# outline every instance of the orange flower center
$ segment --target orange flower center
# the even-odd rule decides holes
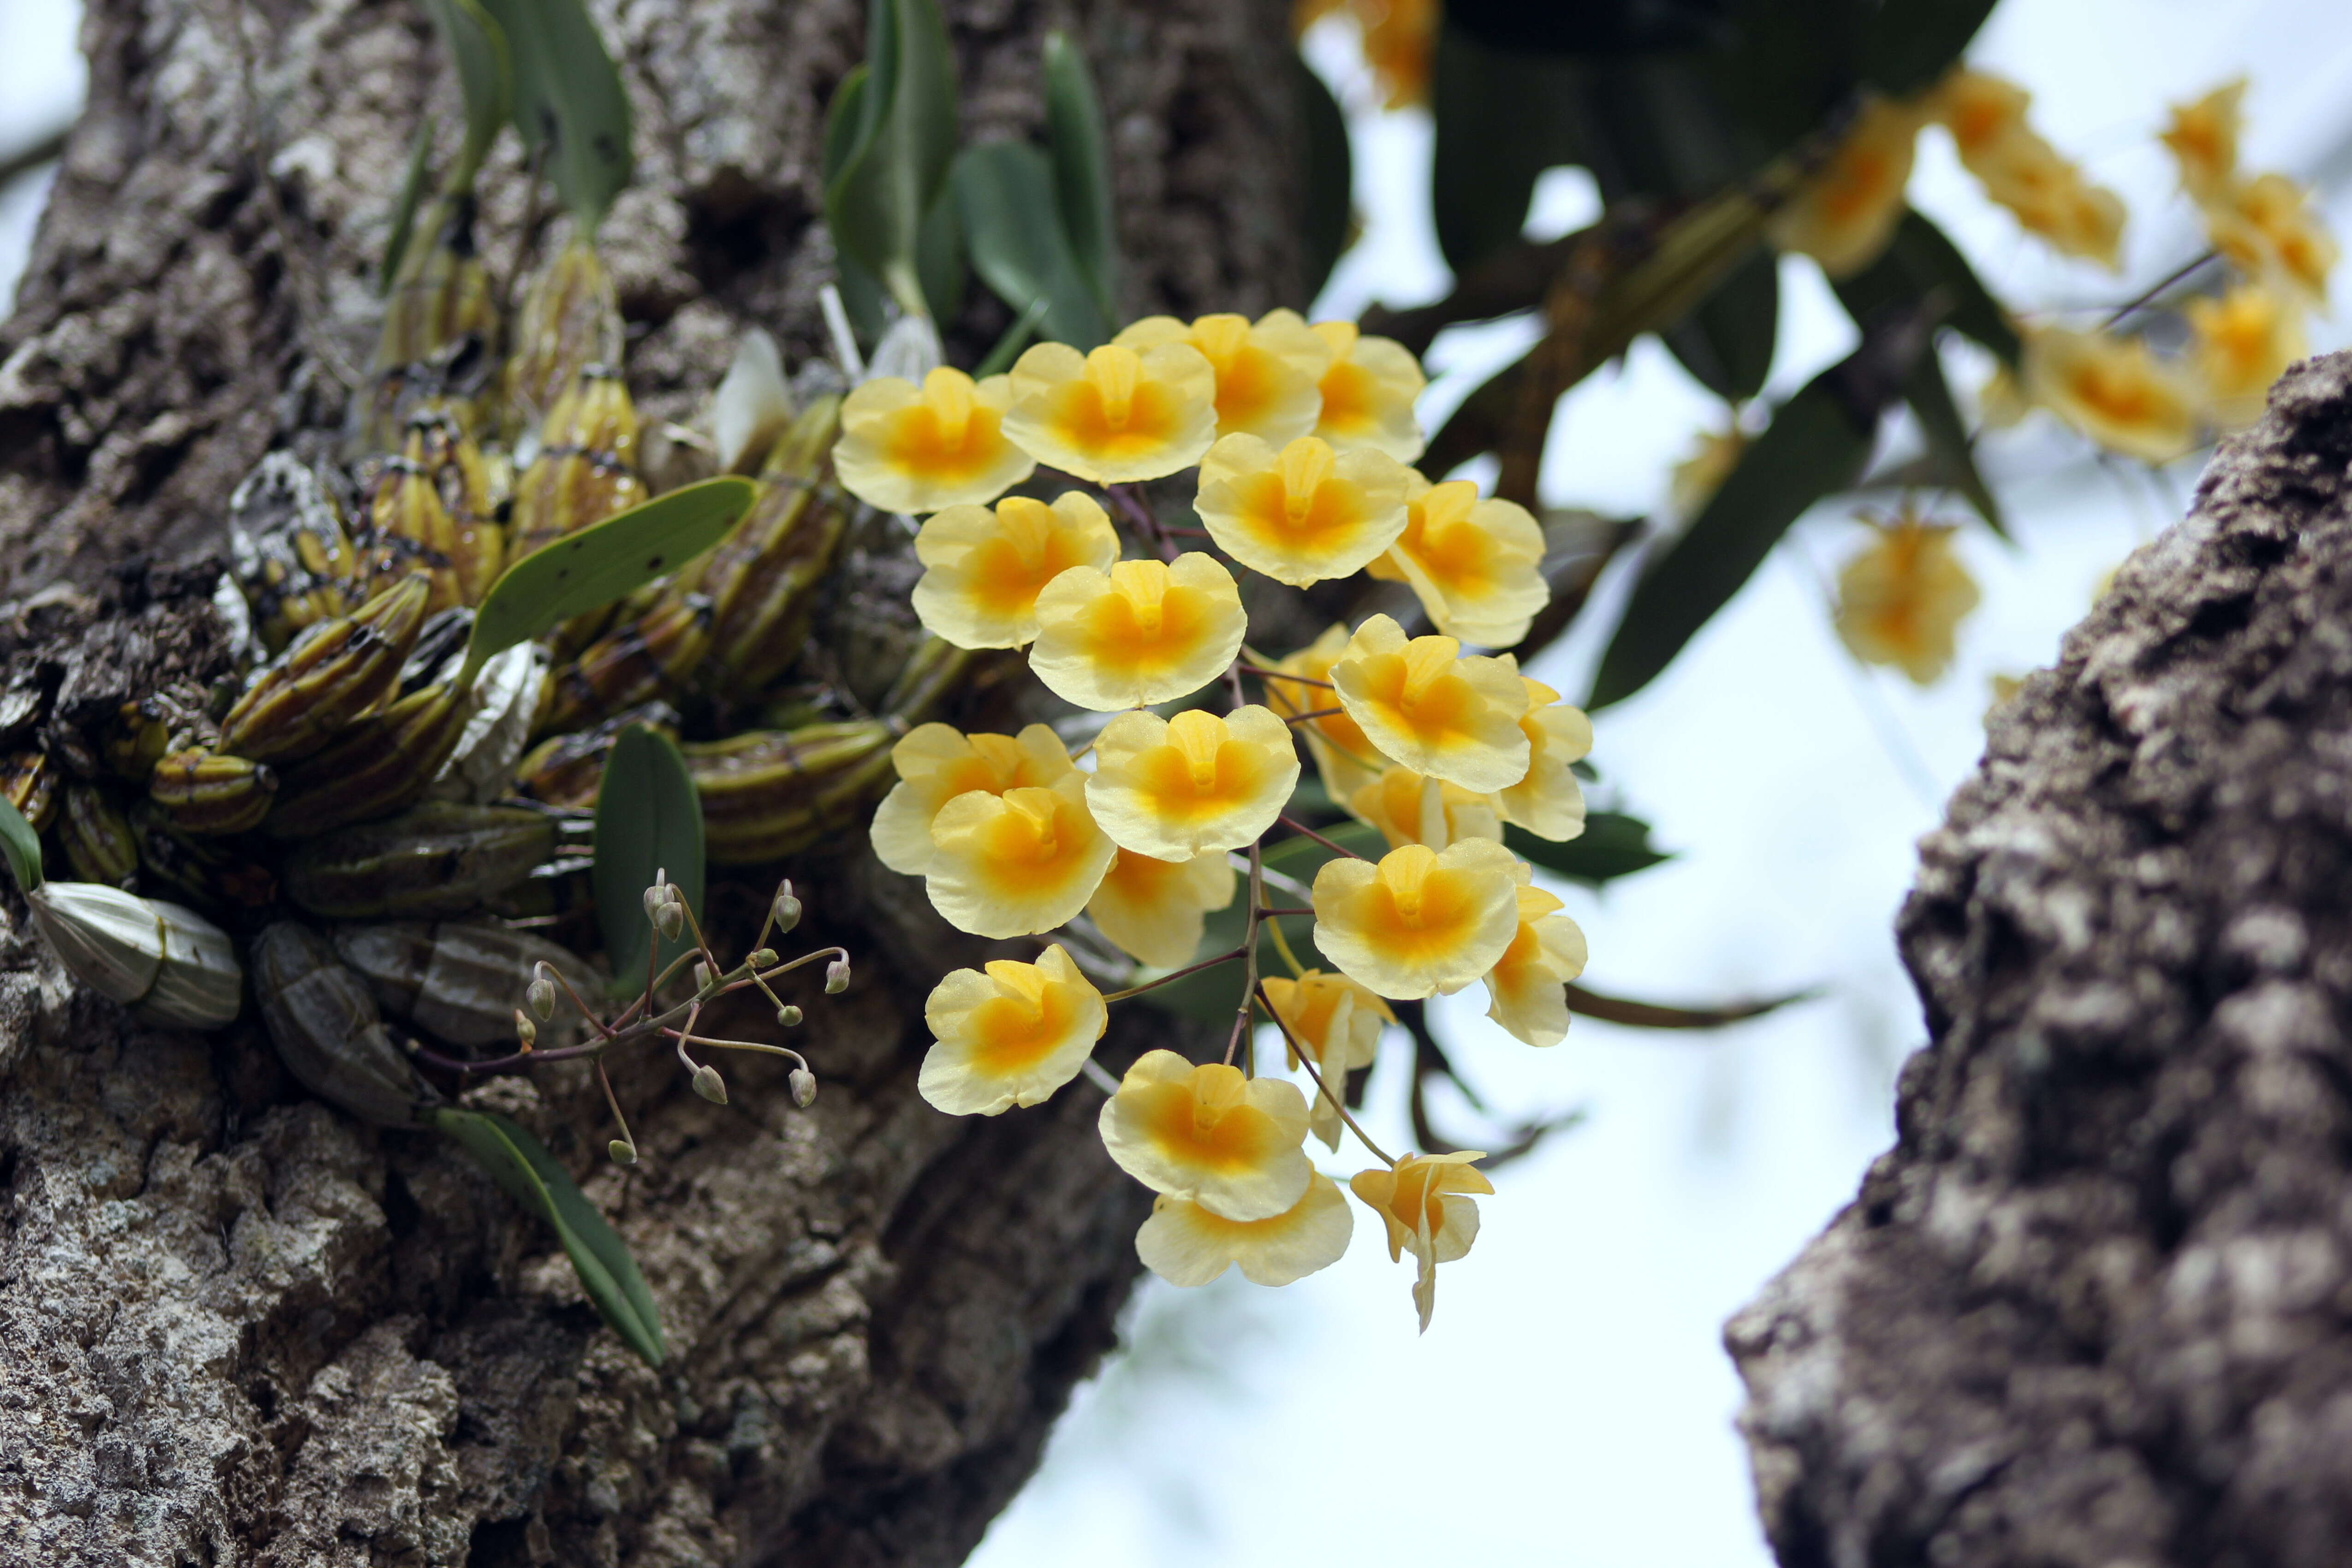
[[[1051,984],[1019,985],[1022,994],[996,996],[974,1008],[970,1016],[972,1067],[982,1074],[1009,1075],[1034,1067],[1067,1039],[1075,1015],[1069,987]]]
[[[1078,540],[1061,527],[1048,506],[1027,498],[1011,498],[998,504],[999,531],[973,548],[965,563],[966,581],[973,596],[992,614],[1018,614],[1032,606],[1045,584],[1067,568],[1087,563]]]
[[[898,468],[940,478],[963,478],[982,472],[993,459],[998,443],[999,418],[995,411],[977,402],[968,381],[952,371],[934,370],[926,379],[921,400],[894,413],[885,445],[886,460]]]
[[[1159,1083],[1132,1092],[1141,1100],[1139,1119],[1150,1141],[1172,1159],[1188,1165],[1226,1175],[1259,1168],[1275,1153],[1272,1120],[1244,1101],[1245,1080],[1237,1069],[1214,1065],[1198,1069],[1190,1082]]]
[[[1229,740],[1225,727],[1212,715],[1188,710],[1171,721],[1166,742],[1139,754],[1132,764],[1137,780],[1160,816],[1187,823],[1215,817],[1251,799],[1263,781],[1265,770],[1255,749]]]
[[[1084,373],[1054,394],[1050,417],[1063,437],[1077,449],[1103,457],[1121,458],[1155,451],[1179,433],[1183,413],[1181,402],[1166,385],[1144,379],[1139,357],[1130,349],[1111,343],[1088,353]]]
[[[1113,590],[1097,597],[1083,614],[1087,655],[1105,671],[1130,677],[1157,671],[1174,666],[1196,649],[1208,634],[1208,605],[1200,592],[1171,583],[1164,572],[1150,572],[1150,563],[1120,563],[1112,569]]]

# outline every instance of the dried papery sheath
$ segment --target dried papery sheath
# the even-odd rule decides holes
[[[438,1098],[406,1060],[381,1019],[366,982],[340,962],[331,944],[321,933],[294,922],[279,922],[265,928],[250,945],[256,992],[271,1039],[286,1067],[313,1093],[362,1119],[383,1125],[413,1124],[418,1107]]]
[[[729,369],[714,393],[709,416],[709,431],[720,467],[727,471],[754,471],[793,416],[793,402],[775,341],[766,331],[753,327],[740,341]]]
[[[487,660],[468,691],[467,717],[456,748],[432,784],[430,798],[485,804],[511,794],[518,763],[529,739],[548,663],[546,651],[536,643],[523,643]]]
[[[202,917],[176,904],[142,899],[114,888],[90,883],[49,881],[26,895],[37,927],[69,971],[98,993],[136,1010],[149,1021],[180,1026],[215,1028],[232,1020],[238,1011],[242,976],[227,936]]]

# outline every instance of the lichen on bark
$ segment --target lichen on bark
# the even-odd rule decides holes
[[[489,1091],[564,1157],[629,1240],[659,1300],[675,1355],[656,1373],[601,1330],[548,1236],[436,1138],[370,1130],[302,1095],[249,1021],[211,1038],[146,1029],[68,981],[12,908],[0,945],[0,1563],[535,1563],[919,1565],[959,1562],[1029,1471],[1070,1387],[1109,1345],[1150,1194],[1117,1176],[1093,1131],[1099,1093],[1080,1082],[1046,1107],[983,1121],[940,1117],[915,1094],[922,997],[941,968],[993,952],[939,923],[915,886],[861,861],[855,844],[794,867],[814,935],[852,948],[858,979],[846,996],[796,995],[824,1092],[802,1113],[761,1059],[730,1071],[734,1105],[709,1106],[657,1062],[623,1072],[646,1163],[632,1174],[602,1163],[601,1101],[576,1075],[552,1072]],[[165,676],[221,673],[205,595],[229,489],[274,445],[326,452],[377,308],[366,285],[416,119],[454,110],[422,9],[394,0],[92,0],[84,27],[92,82],[0,352],[0,646],[11,679],[48,699],[60,742]],[[859,0],[635,0],[599,6],[638,115],[638,177],[603,236],[632,329],[629,373],[649,418],[690,417],[748,323],[773,330],[795,361],[820,347],[816,138],[824,97],[863,48]],[[1093,58],[1110,119],[1131,309],[1256,310],[1299,300],[1289,227],[1288,105],[1280,10],[1226,0],[1063,5],[950,0],[971,137],[1037,129],[1035,58],[1045,26],[1069,26]],[[846,638],[894,608],[895,562],[858,555],[819,633]],[[1201,1044],[1160,1014],[1122,1008],[1102,1053],[1114,1069],[1146,1048]],[[484,232],[499,268],[524,204],[512,152],[486,175]],[[999,318],[980,305],[961,331],[982,338]]]
[[[2132,556],[2061,655],[1994,716],[1982,764],[1920,847],[1921,870],[1897,927],[1930,1037],[1900,1075],[1896,1144],[1873,1165],[1855,1201],[1726,1331],[1750,1394],[1743,1418],[1767,1531],[1785,1568],[2028,1563],[2060,1568],[2338,1564],[2352,1527],[2352,354],[2291,370],[2259,427],[2222,444],[2184,521]]]

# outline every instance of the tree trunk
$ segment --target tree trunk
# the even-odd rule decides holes
[[[2258,429],[2223,445],[2186,521],[2133,557],[2051,670],[2036,674],[1994,720],[1983,764],[1921,847],[1922,872],[1898,921],[1903,953],[1922,994],[1930,1040],[1901,1074],[1895,1146],[1871,1168],[1857,1199],[1726,1331],[1751,1395],[1744,1416],[1767,1530],[1785,1568],[2034,1563],[2039,1568],[2321,1568],[2352,1544],[2352,354],[2291,371]]]
[[[627,1176],[602,1162],[601,1100],[559,1072],[492,1091],[564,1157],[631,1242],[658,1299],[674,1355],[656,1373],[597,1325],[548,1235],[432,1135],[379,1132],[302,1095],[249,1021],[214,1038],[149,1029],[68,982],[13,909],[0,971],[0,1563],[929,1565],[959,1562],[1029,1471],[1069,1389],[1110,1342],[1149,1195],[1110,1166],[1093,1129],[1100,1095],[1080,1082],[1046,1107],[986,1121],[941,1117],[916,1096],[923,997],[941,970],[990,953],[940,924],[914,885],[850,852],[794,866],[810,910],[802,933],[852,948],[858,979],[845,997],[801,996],[823,1095],[794,1112],[779,1075],[733,1068],[734,1105],[709,1106],[660,1062],[625,1074],[646,1163]],[[432,113],[454,140],[455,97],[421,9],[392,0],[93,0],[85,27],[91,88],[0,351],[0,570],[18,597],[0,610],[0,648],[12,661],[0,721],[69,749],[78,729],[167,677],[219,675],[208,594],[229,489],[274,444],[321,449],[373,334],[370,275],[415,125]],[[820,350],[817,136],[825,96],[864,48],[861,0],[627,0],[598,7],[635,100],[639,175],[604,235],[633,333],[629,374],[648,419],[689,417],[749,323],[773,329],[794,363]],[[1234,0],[1100,0],[1080,6],[950,0],[970,136],[1035,132],[1041,34],[1069,26],[1095,62],[1111,128],[1132,308],[1257,311],[1296,299],[1282,8]],[[826,622],[840,637],[908,619],[899,563],[854,555]],[[512,157],[486,175],[484,234],[494,273],[507,269],[524,203]],[[1149,1011],[1120,1009],[1105,1057],[1198,1042]],[[984,304],[962,326],[982,340],[1002,316]]]

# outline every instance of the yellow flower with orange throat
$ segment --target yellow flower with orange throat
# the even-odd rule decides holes
[[[1339,1098],[1346,1093],[1348,1072],[1372,1066],[1382,1030],[1396,1021],[1385,1000],[1346,976],[1308,968],[1293,980],[1269,976],[1261,983],[1285,1035],[1289,1065],[1298,1067],[1302,1049],[1311,1058],[1322,1089],[1313,1096],[1310,1131],[1336,1152],[1342,1125]]]
[[[1902,215],[1921,116],[1916,108],[1874,97],[1864,101],[1845,136],[1822,167],[1767,222],[1766,235],[1778,248],[1812,257],[1832,278],[1846,277],[1871,264],[1885,247]]]
[[[977,790],[955,796],[941,807],[932,822],[933,850],[927,874],[927,891],[936,910],[958,929],[993,940],[1032,934],[1062,925],[1082,911],[1095,892],[1116,850],[1087,809],[1084,776],[1073,772],[1046,787],[1016,787],[997,795]]]
[[[1491,999],[1487,1016],[1523,1043],[1546,1048],[1564,1039],[1570,1025],[1565,985],[1581,973],[1588,960],[1588,945],[1580,926],[1561,911],[1562,900],[1531,883],[1531,868],[1521,863],[1517,895],[1517,930],[1509,947],[1484,978]]]
[[[1100,1113],[1099,1130],[1108,1153],[1124,1171],[1155,1191],[1192,1202],[1229,1221],[1265,1220],[1291,1210],[1307,1193],[1314,1173],[1302,1146],[1309,1121],[1306,1102],[1297,1088],[1281,1080],[1246,1078],[1239,1069],[1219,1064],[1196,1066],[1171,1050],[1149,1051],[1130,1067]]]
[[[1487,1177],[1471,1167],[1486,1154],[1474,1150],[1437,1155],[1409,1155],[1387,1169],[1377,1168],[1359,1173],[1350,1182],[1351,1192],[1383,1221],[1392,1262],[1410,1250],[1417,1260],[1417,1273],[1412,1293],[1424,1333],[1433,1312],[1435,1269],[1439,1264],[1458,1260],[1469,1252],[1479,1228],[1479,1210],[1468,1194],[1495,1192]]]
[[[1081,479],[1105,484],[1159,479],[1196,464],[1215,438],[1214,374],[1207,360],[1187,343],[1169,342],[1139,351],[1122,344],[1106,344],[1083,355],[1065,343],[1040,343],[1024,352],[1009,374],[1010,405],[1003,426],[1006,436],[1034,459]]]
[[[1952,551],[1954,528],[1919,521],[1907,510],[1895,519],[1874,523],[1877,536],[1841,570],[1834,626],[1847,647],[1863,662],[1894,666],[1922,686],[1942,676],[1955,656],[1957,627],[1979,602],[1978,587]]]
[[[918,1089],[933,1107],[950,1114],[997,1115],[1008,1108],[1041,1103],[1076,1076],[1107,1027],[1108,1011],[1103,996],[1058,944],[1047,947],[1034,963],[992,960],[981,971],[961,968],[946,975],[929,994],[924,1014],[934,1038],[919,1074]]]
[[[1218,437],[1244,432],[1279,445],[1313,431],[1321,412],[1320,382],[1333,357],[1329,345],[1294,311],[1276,309],[1254,323],[1235,313],[1201,317],[1189,324],[1167,316],[1146,317],[1121,331],[1112,342],[1141,352],[1161,342],[1181,342],[1197,350],[1214,372]]]
[[[1083,566],[1071,568],[1049,583],[1035,603],[1040,632],[1030,652],[1031,668],[1053,692],[1079,707],[1103,712],[1154,704],[1187,696],[1223,674],[1240,647],[1248,625],[1236,584],[1225,567],[1205,553],[1186,552],[1171,563],[1145,560],[1118,562],[1107,572]]]
[[[2243,428],[2261,417],[2269,386],[2306,351],[2300,308],[2259,285],[2244,285],[2218,299],[2200,298],[2189,300],[2184,310],[2193,337],[2190,360],[2204,395],[2206,411],[2214,424],[2224,429]]]
[[[1047,583],[1074,565],[1087,565],[1107,573],[1120,555],[1119,539],[1100,505],[1082,492],[1071,491],[1051,503],[1013,496],[991,508],[969,504],[944,509],[925,521],[914,543],[917,558],[926,569],[912,591],[912,604],[926,628],[955,646],[971,649],[1023,647],[1037,637],[1036,599]]]
[[[2039,328],[2025,334],[2021,377],[2028,395],[2103,447],[2158,464],[2179,457],[2191,447],[2196,434],[2196,397],[2185,376],[2156,357],[2144,341],[2060,328]]]
[[[1410,584],[1433,625],[1444,635],[1490,647],[1509,647],[1527,637],[1533,616],[1549,602],[1549,589],[1541,572],[1546,545],[1542,528],[1526,509],[1506,500],[1479,498],[1476,486],[1465,480],[1435,484],[1408,468],[1406,524],[1387,552],[1369,564],[1370,576]]]
[[[1572,765],[1591,752],[1593,738],[1591,721],[1581,709],[1561,702],[1558,691],[1541,682],[1522,676],[1529,705],[1519,724],[1530,743],[1530,764],[1523,780],[1496,793],[1494,799],[1503,819],[1545,839],[1559,843],[1580,836],[1585,828],[1586,805]]]
[[[2210,243],[2241,276],[2267,284],[2314,309],[2326,311],[2328,279],[2338,255],[2337,245],[2322,222],[2305,189],[2284,175],[2266,173],[2235,187],[2204,209]]]
[[[1483,976],[1504,955],[1517,932],[1517,860],[1501,844],[1490,839],[1465,838],[1438,852],[1415,843],[1393,849],[1376,863],[1347,857],[1325,863],[1312,885],[1313,943],[1344,973],[1380,995],[1404,1001],[1458,991]]]
[[[896,376],[871,379],[853,390],[841,408],[843,434],[834,450],[835,475],[854,495],[882,510],[912,514],[992,501],[1034,471],[1034,459],[1008,438],[1003,423],[1011,392],[1009,379],[999,375],[976,384],[961,371],[943,366],[929,371],[920,387]]]
[[[1104,727],[1096,743],[1097,769],[1087,783],[1087,802],[1096,820],[1120,847],[1171,861],[1246,847],[1271,827],[1291,796],[1300,771],[1289,727],[1265,707],[1246,704],[1223,716],[1192,709],[1166,720],[1145,710],[1119,713]]]
[[[1163,1194],[1154,1199],[1152,1213],[1137,1233],[1136,1248],[1139,1260],[1161,1279],[1181,1288],[1206,1285],[1237,1264],[1244,1279],[1261,1286],[1285,1286],[1330,1265],[1343,1256],[1352,1236],[1353,1219],[1343,1194],[1333,1179],[1318,1173],[1299,1201],[1282,1215],[1254,1221],[1231,1221],[1195,1203]]]
[[[899,780],[876,811],[869,831],[877,856],[887,868],[904,875],[927,874],[933,856],[932,824],[941,807],[958,795],[975,791],[997,795],[1020,787],[1049,787],[1074,770],[1065,747],[1050,727],[1041,723],[1025,727],[1017,737],[988,733],[963,734],[944,722],[920,724],[898,742],[891,755]]]
[[[1349,635],[1345,626],[1333,625],[1312,644],[1265,668],[1282,673],[1261,678],[1267,706],[1304,735],[1329,797],[1345,806],[1359,788],[1376,780],[1388,763],[1338,703],[1329,681],[1329,669],[1348,646]]]
[[[2011,138],[1979,175],[1988,196],[2009,210],[2028,232],[2037,235],[2062,254],[2094,261],[2113,271],[2120,268],[2122,237],[2126,213],[2120,196],[2086,180],[2080,169],[2038,136],[2027,131]]]
[[[1202,461],[1195,509],[1217,546],[1241,564],[1295,587],[1353,574],[1386,552],[1406,526],[1410,468],[1370,448],[1340,454],[1315,437],[1297,438],[1279,449],[1251,434],[1222,437]]]
[[[1312,327],[1331,351],[1331,360],[1319,383],[1320,414],[1312,433],[1339,451],[1374,450],[1404,463],[1414,461],[1425,447],[1425,439],[1413,409],[1427,380],[1412,353],[1391,339],[1361,334],[1352,321],[1321,321]]]
[[[1982,179],[1985,170],[1996,166],[2016,137],[2032,134],[2025,118],[2032,99],[2025,89],[2000,77],[1962,66],[1949,72],[1926,99],[1927,114],[1948,132],[1962,165]]]
[[[2172,106],[2168,126],[2158,137],[2174,157],[2181,189],[2193,200],[2203,205],[2223,200],[2236,182],[2242,113],[2242,103],[2249,83],[2242,77],[2217,88],[2194,102]]]
[[[1530,763],[1530,742],[1519,725],[1529,698],[1511,656],[1462,656],[1455,638],[1431,636],[1408,639],[1393,618],[1377,614],[1360,626],[1330,669],[1338,702],[1381,753],[1416,771],[1482,793],[1502,790],[1523,781]]]
[[[1463,838],[1477,837],[1501,840],[1503,826],[1494,796],[1464,789],[1401,766],[1391,766],[1376,781],[1360,788],[1347,805],[1351,813],[1381,832],[1391,848],[1415,843],[1439,851]]]
[[[1237,878],[1223,851],[1209,851],[1182,861],[1171,861],[1120,847],[1085,910],[1107,939],[1139,963],[1170,970],[1191,963],[1201,944],[1207,913],[1228,907],[1234,896]]]

